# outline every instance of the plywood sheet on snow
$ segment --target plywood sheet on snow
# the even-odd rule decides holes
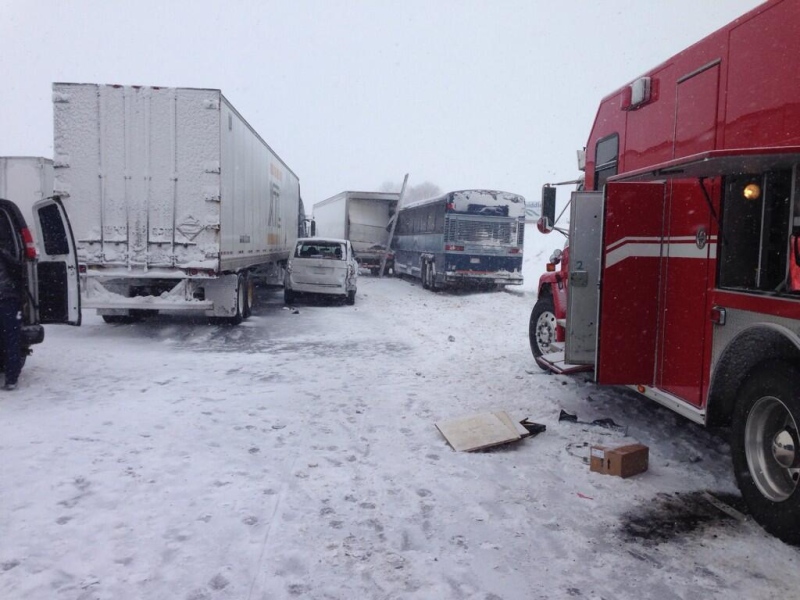
[[[446,421],[436,422],[436,426],[454,450],[459,451],[475,451],[519,440],[523,437],[517,430],[513,423],[505,412],[498,413],[483,413]]]

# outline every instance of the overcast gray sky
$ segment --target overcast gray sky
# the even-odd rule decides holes
[[[340,191],[378,189],[386,180],[400,184],[408,171],[410,185],[431,181],[444,191],[477,187],[500,189],[537,199],[542,183],[576,177],[575,150],[584,146],[600,98],[760,3],[756,0],[373,0],[178,1],[174,0],[0,0],[0,155],[53,156],[51,86],[54,81],[218,88],[298,175],[307,208]]]

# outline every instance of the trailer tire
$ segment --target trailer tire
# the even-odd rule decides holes
[[[244,319],[248,319],[252,314],[252,309],[255,302],[254,285],[252,279],[248,274],[245,277],[245,304]]]
[[[235,314],[229,318],[229,323],[232,325],[239,325],[245,318],[247,299],[247,279],[245,275],[240,273],[237,279],[236,291]]]
[[[287,288],[284,288],[284,303],[287,305],[292,305],[294,302],[295,296],[293,291]]]
[[[357,291],[353,290],[349,292],[348,291],[345,301],[347,305],[354,305],[355,303],[356,292]]]
[[[784,361],[772,361],[755,367],[738,391],[733,418],[731,446],[734,470],[738,486],[747,505],[756,520],[767,531],[787,543],[795,545],[800,544],[800,443],[798,431],[800,420],[800,367]]]
[[[548,352],[550,346],[556,339],[556,321],[555,310],[552,296],[548,294],[538,298],[532,311],[529,323],[529,341],[533,357],[537,359]]]

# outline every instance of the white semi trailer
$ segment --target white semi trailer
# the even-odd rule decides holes
[[[317,236],[350,240],[357,260],[361,268],[368,269],[374,274],[378,273],[383,255],[387,253],[387,245],[389,234],[387,227],[391,217],[396,211],[400,193],[344,191],[314,205],[313,212],[316,232]],[[393,270],[393,262],[390,254],[387,258],[387,270]]]
[[[53,159],[42,157],[18,156],[10,156],[8,157],[0,157],[0,198],[11,200],[20,208],[27,223],[34,223],[32,205],[38,201],[53,196]]]
[[[63,195],[75,231],[84,279],[83,306],[97,309],[107,322],[125,322],[159,312],[195,311],[237,323],[251,314],[253,278],[264,275],[282,282],[282,272],[298,234],[301,204],[298,178],[218,90],[89,84],[54,83],[53,88],[55,193]]]

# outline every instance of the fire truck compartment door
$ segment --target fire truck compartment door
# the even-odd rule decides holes
[[[596,382],[604,384],[651,384],[654,380],[657,339],[659,284],[663,229],[663,210],[666,189],[664,183],[607,183],[605,190],[602,265],[600,280],[600,310],[597,365],[595,371]]]
[[[602,245],[602,224],[603,196],[602,192],[585,192],[572,192],[571,203],[569,248],[570,254],[566,331],[565,359],[567,363],[594,366],[596,353],[599,294],[600,260]]]

